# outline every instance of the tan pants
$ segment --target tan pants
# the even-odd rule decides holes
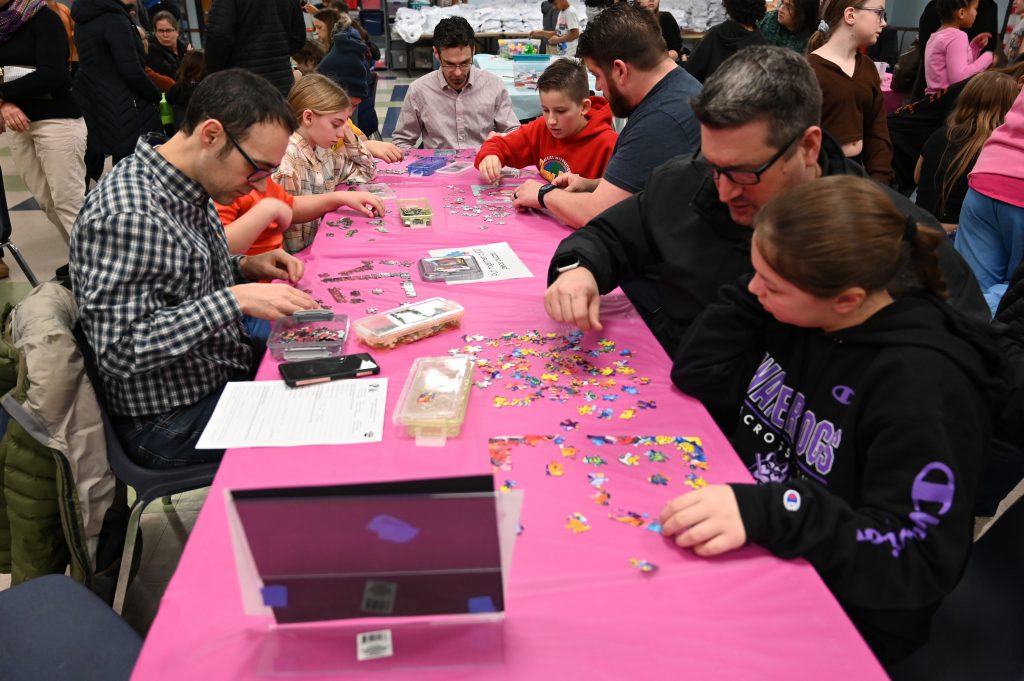
[[[46,120],[31,123],[28,132],[22,133],[9,130],[6,135],[15,163],[29,190],[49,219],[60,231],[64,240],[68,241],[72,228],[84,201],[85,187],[85,171],[86,125],[83,118]]]

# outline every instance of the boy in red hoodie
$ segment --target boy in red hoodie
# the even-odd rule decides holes
[[[506,135],[489,138],[480,148],[475,163],[484,181],[494,183],[499,182],[502,166],[521,168],[535,164],[542,176],[549,182],[562,173],[573,173],[589,179],[601,178],[612,153],[618,135],[611,127],[611,113],[607,101],[601,97],[588,97],[588,84],[585,67],[571,59],[556,59],[539,77],[538,86],[543,116]]]

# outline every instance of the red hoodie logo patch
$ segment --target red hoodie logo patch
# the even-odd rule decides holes
[[[571,168],[566,160],[557,156],[547,156],[538,163],[540,170],[540,174],[549,182],[553,181],[558,175],[571,172]]]

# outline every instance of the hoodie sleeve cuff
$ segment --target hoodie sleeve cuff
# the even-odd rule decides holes
[[[747,543],[762,543],[766,538],[768,525],[767,520],[767,513],[764,502],[765,488],[754,484],[741,484],[733,483],[729,484],[735,495],[746,535]]]

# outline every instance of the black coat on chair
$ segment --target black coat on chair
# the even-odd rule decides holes
[[[89,133],[89,148],[119,158],[131,154],[140,135],[162,129],[156,104],[160,101],[160,92],[145,73],[144,55],[141,39],[124,5],[117,0],[76,0],[72,8],[72,16],[76,24],[75,41],[80,57],[80,65],[75,77],[72,90],[84,113]]]

